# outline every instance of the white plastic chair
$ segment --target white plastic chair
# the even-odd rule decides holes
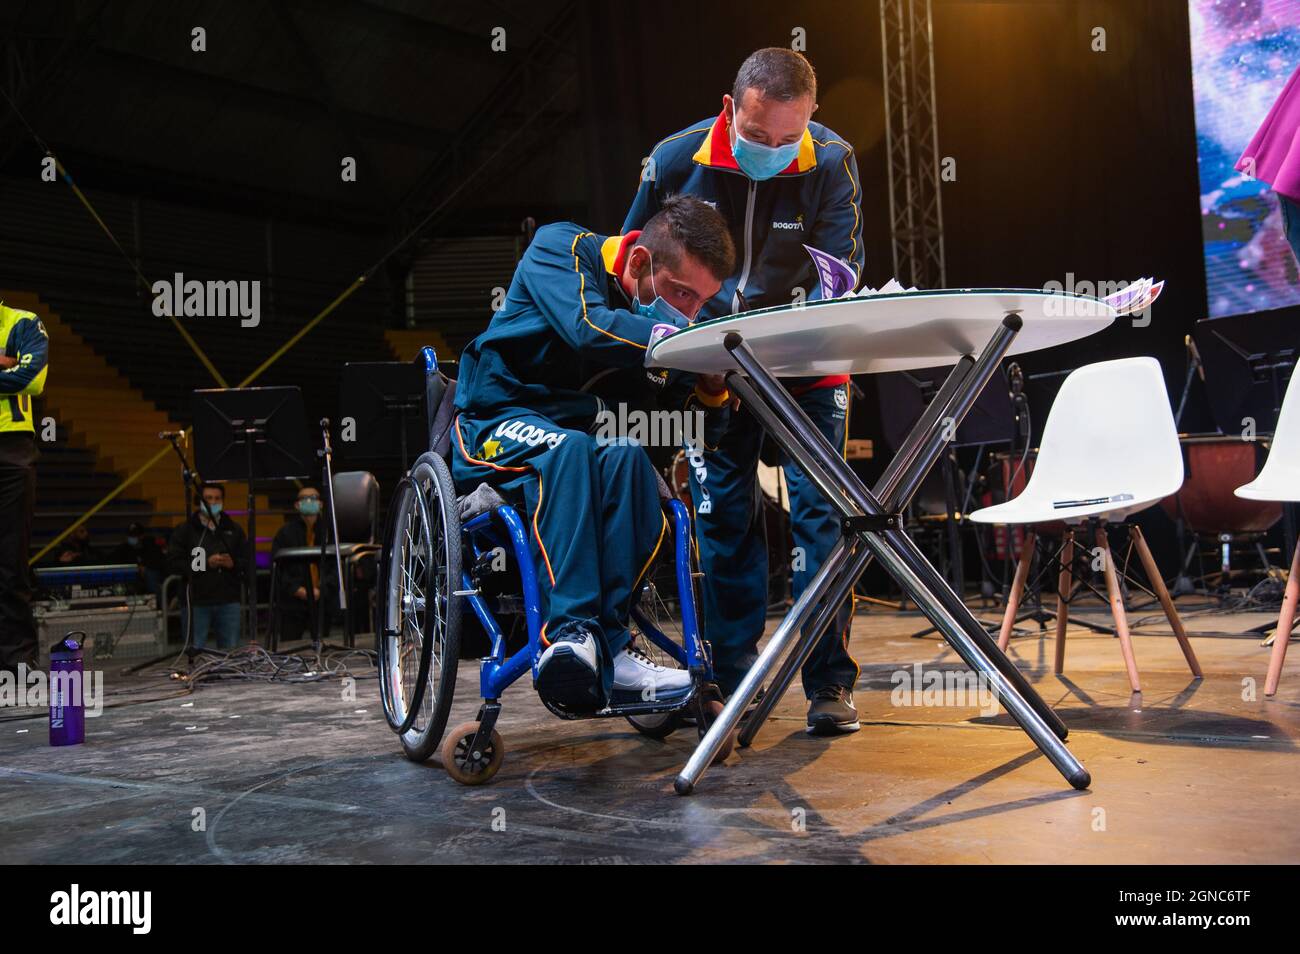
[[[1293,372],[1281,409],[1278,422],[1265,464],[1255,480],[1236,489],[1235,494],[1242,498],[1267,501],[1286,502],[1300,502],[1300,384],[1296,384],[1300,375]],[[1276,693],[1300,597],[1300,545],[1298,545],[1292,562],[1274,639],[1264,694],[1269,697]]]
[[[1104,550],[1104,570],[1109,600],[1132,691],[1141,691],[1121,589],[1104,522],[1120,522],[1179,490],[1183,480],[1182,454],[1160,366],[1154,358],[1140,357],[1102,362],[1081,367],[1066,377],[1048,416],[1034,469],[1022,493],[1014,499],[973,512],[969,519],[984,523],[1027,525],[1066,522],[1059,562],[1055,673],[1062,673],[1077,524],[1097,517],[1096,544]],[[1128,532],[1194,676],[1202,673],[1172,601],[1140,529],[1130,523]],[[1006,650],[1034,552],[1034,534],[1031,529],[1026,535],[1003,622],[998,645]]]

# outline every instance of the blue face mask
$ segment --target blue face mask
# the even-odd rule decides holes
[[[201,508],[201,512],[206,515],[209,511],[214,518],[220,515],[224,505],[220,502],[212,502]]]
[[[740,136],[735,124],[733,115],[732,127],[734,134],[733,155],[741,171],[751,180],[762,181],[772,178],[790,165],[798,155],[802,139],[785,145],[775,147],[749,141]]]
[[[633,296],[632,307],[635,313],[659,322],[674,325],[679,328],[686,328],[691,324],[690,319],[683,313],[658,295],[654,285],[653,273],[654,269],[652,255],[650,261],[650,278],[654,300],[648,305],[640,302],[638,294]]]
[[[298,509],[301,514],[306,515],[319,515],[321,508],[321,501],[317,499],[303,499],[298,501]]]

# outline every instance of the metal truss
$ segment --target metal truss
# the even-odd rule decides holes
[[[882,54],[886,118],[886,138],[892,254],[895,275],[903,282],[922,288],[946,288],[946,274],[935,96],[931,0],[881,0]]]

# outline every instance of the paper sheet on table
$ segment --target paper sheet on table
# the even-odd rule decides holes
[[[1152,285],[1147,294],[1138,304],[1134,311],[1143,311],[1158,298],[1165,284],[1163,280]]]
[[[891,278],[885,285],[878,289],[867,287],[862,288],[856,293],[855,297],[867,297],[876,295],[906,293],[911,293],[919,290],[914,286],[904,288],[895,278]]]
[[[1115,308],[1118,315],[1127,315],[1142,311],[1148,307],[1158,298],[1165,284],[1163,280],[1157,283],[1151,278],[1142,278],[1102,299]]]

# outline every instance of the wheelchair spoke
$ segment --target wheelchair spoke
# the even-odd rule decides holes
[[[409,501],[401,534],[401,545],[398,553],[395,604],[399,644],[394,665],[394,679],[399,687],[393,697],[402,704],[404,718],[418,689],[419,662],[424,643],[427,601],[421,582],[427,571],[428,559],[424,537],[428,531],[419,509],[411,505],[413,497]],[[420,707],[422,715],[432,704],[434,700],[426,698]],[[419,728],[418,716],[412,728]],[[426,687],[425,697],[431,695]]]

